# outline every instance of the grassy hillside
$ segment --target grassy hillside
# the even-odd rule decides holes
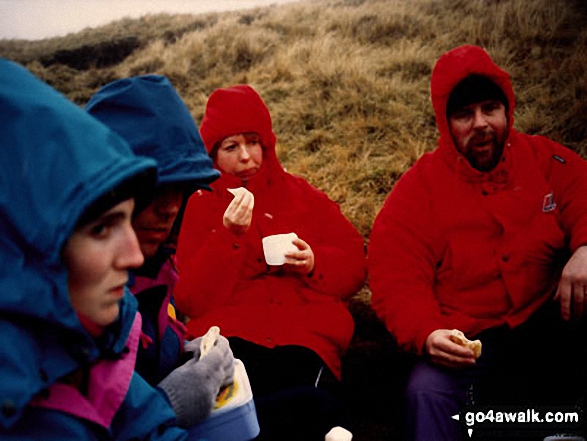
[[[0,55],[20,62],[81,106],[100,86],[115,79],[137,74],[158,73],[169,77],[190,108],[196,121],[200,123],[207,97],[216,88],[245,82],[257,89],[270,108],[278,140],[278,154],[285,168],[304,177],[339,203],[343,211],[368,241],[371,223],[397,178],[425,152],[434,149],[437,133],[429,95],[430,72],[437,58],[449,49],[465,43],[483,45],[500,65],[510,72],[517,97],[515,125],[520,131],[547,135],[587,157],[587,9],[583,0],[309,0],[300,3],[235,12],[200,15],[153,15],[135,20],[127,19],[65,37],[36,41],[0,41]],[[389,347],[387,337],[364,302],[358,301],[350,307],[358,319],[355,340],[342,366],[350,404],[359,425],[354,440],[397,439],[397,426],[389,426],[389,416],[401,417],[397,402],[376,400],[398,391],[396,383],[383,386],[379,379],[401,374],[389,352],[377,350]],[[368,300],[368,287],[356,299]]]
[[[289,171],[302,175],[341,204],[342,210],[368,240],[371,223],[395,180],[424,152],[434,147],[437,133],[429,97],[429,80],[434,61],[445,51],[463,43],[480,44],[512,75],[517,98],[516,127],[523,131],[548,135],[585,155],[587,151],[587,16],[578,3],[566,0],[322,0],[235,12],[201,15],[152,15],[137,20],[125,19],[106,26],[63,37],[33,42],[0,40],[0,55],[19,61],[81,105],[104,83],[124,76],[151,73],[165,74],[173,81],[199,123],[208,94],[215,88],[247,82],[257,89],[270,107],[278,139],[278,154]]]

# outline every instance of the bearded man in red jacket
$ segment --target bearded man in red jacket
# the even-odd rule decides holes
[[[419,159],[398,181],[374,222],[369,247],[369,271],[373,308],[403,349],[418,356],[407,385],[408,439],[461,439],[464,426],[453,418],[465,405],[496,404],[520,406],[534,404],[575,404],[583,389],[575,387],[575,396],[562,387],[578,370],[572,346],[574,338],[584,348],[584,315],[587,285],[587,163],[573,151],[543,137],[522,134],[513,129],[515,100],[509,75],[495,64],[486,51],[476,46],[461,46],[446,53],[436,62],[431,79],[431,94],[440,136],[437,148]],[[473,350],[454,341],[455,328],[471,339],[479,339],[483,346],[480,358]]]

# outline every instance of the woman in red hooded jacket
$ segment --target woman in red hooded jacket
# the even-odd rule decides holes
[[[363,239],[333,201],[302,179],[286,172],[279,163],[275,149],[276,141],[269,112],[259,95],[249,86],[240,85],[214,91],[209,98],[200,130],[207,149],[221,175],[210,194],[196,193],[189,199],[178,244],[179,281],[175,292],[178,309],[189,317],[188,330],[191,335],[200,335],[213,325],[219,326],[223,335],[229,338],[235,357],[244,360],[256,398],[290,388],[314,386],[322,373],[330,372],[340,380],[340,358],[347,348],[353,333],[353,320],[344,302],[361,288],[365,280],[366,268]],[[293,242],[298,250],[287,254],[284,266],[267,265],[261,240],[266,236],[294,232],[298,238]],[[235,196],[227,189],[244,188]]]

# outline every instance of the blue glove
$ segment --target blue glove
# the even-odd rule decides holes
[[[234,369],[234,358],[228,342],[225,337],[219,336],[215,344],[205,356],[200,358],[199,338],[187,343],[185,347],[186,352],[193,352],[193,356],[183,365],[177,368],[159,383],[158,387],[165,392],[177,416],[178,424],[182,427],[187,428],[204,420],[210,413],[221,387],[229,384],[233,381]]]

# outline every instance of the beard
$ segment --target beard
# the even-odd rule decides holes
[[[491,130],[477,133],[467,142],[465,150],[465,156],[472,167],[479,171],[486,172],[493,170],[499,162],[503,153],[506,136],[500,140],[495,131]]]

